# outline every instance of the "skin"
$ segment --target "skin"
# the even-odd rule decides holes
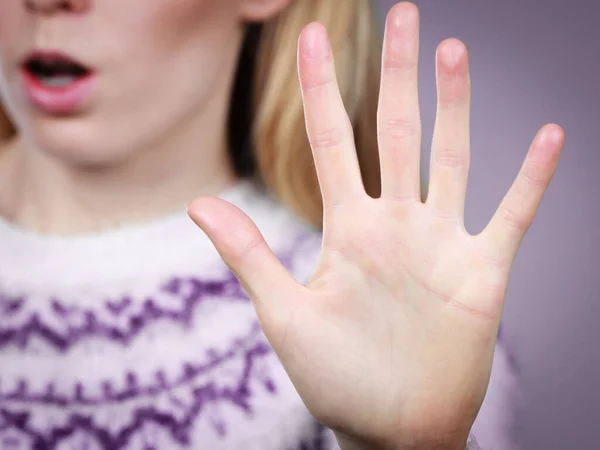
[[[217,194],[235,181],[227,155],[226,124],[231,86],[245,22],[268,19],[289,4],[290,0],[147,0],[125,4],[120,0],[20,0],[0,3],[0,96],[4,99],[20,133],[19,139],[8,144],[7,151],[0,152],[0,175],[4,181],[0,193],[0,211],[17,224],[48,233],[70,234],[100,231],[122,224],[146,220],[179,210],[199,194]],[[18,65],[31,51],[40,49],[60,51],[95,69],[99,81],[90,99],[79,110],[67,116],[50,116],[29,105],[19,86]]]
[[[190,215],[208,236],[251,295],[266,334],[311,413],[337,432],[342,449],[463,449],[486,392],[510,268],[520,244],[556,168],[565,137],[562,128],[551,123],[538,131],[515,181],[484,231],[474,237],[465,230],[463,217],[469,158],[469,110],[470,87],[467,50],[462,42],[452,38],[441,43],[436,54],[438,102],[432,150],[429,195],[425,202],[420,201],[419,154],[421,128],[417,98],[418,9],[411,3],[399,3],[388,15],[384,48],[381,100],[378,113],[379,151],[382,163],[382,196],[374,200],[362,188],[350,127],[337,87],[332,56],[324,27],[312,23],[301,33],[298,62],[308,130],[325,208],[325,222],[322,254],[314,276],[307,286],[299,286],[275,257],[250,219],[234,206],[215,198],[198,198],[189,208]]]
[[[378,126],[382,172],[382,197],[373,200],[362,189],[352,135],[336,83],[333,60],[324,27],[309,23],[299,38],[298,64],[307,124],[325,207],[323,253],[311,282],[299,286],[271,252],[254,223],[239,209],[212,196],[233,180],[226,157],[224,133],[229,90],[244,20],[265,20],[287,5],[287,0],[150,0],[127,3],[126,15],[121,0],[32,0],[0,2],[0,93],[7,101],[21,135],[0,155],[0,205],[4,215],[20,225],[47,232],[80,233],[158,216],[174,209],[193,196],[202,195],[189,205],[189,214],[211,240],[251,296],[264,331],[310,412],[337,433],[341,449],[463,449],[486,391],[510,267],[556,167],[565,137],[560,126],[549,124],[537,133],[519,175],[484,232],[471,237],[464,228],[463,217],[469,158],[469,91],[468,50],[454,38],[440,43],[436,58],[439,101],[433,140],[429,194],[425,203],[420,200],[419,158],[421,130],[417,97],[418,9],[406,1],[392,8],[386,24]],[[17,62],[35,46],[57,46],[99,69],[99,88],[85,108],[67,117],[50,117],[32,110],[21,97],[15,81]]]

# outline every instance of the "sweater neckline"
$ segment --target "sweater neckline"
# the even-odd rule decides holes
[[[111,243],[115,241],[119,243],[145,240],[164,235],[164,231],[179,226],[192,220],[188,217],[186,209],[182,209],[151,219],[135,223],[129,223],[103,231],[83,233],[71,235],[47,234],[16,225],[0,215],[0,241],[25,248],[36,248],[59,249],[64,250],[69,247],[110,247]],[[239,206],[244,203],[250,191],[255,191],[258,187],[249,180],[239,180],[234,184],[215,196]]]
[[[4,219],[0,219],[0,291],[8,286],[36,289],[44,289],[50,286],[114,283],[121,280],[150,276],[155,277],[191,273],[199,270],[204,273],[211,268],[223,269],[223,263],[215,248],[208,238],[187,215],[187,211],[183,210],[155,220],[135,225],[130,225],[100,233],[71,236],[47,235],[13,225]],[[297,218],[267,193],[264,187],[252,180],[239,180],[236,184],[216,196],[237,206],[255,221],[269,242],[278,248],[291,238],[286,235],[298,226]]]

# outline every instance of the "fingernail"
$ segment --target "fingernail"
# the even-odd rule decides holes
[[[456,69],[460,64],[465,56],[467,52],[465,45],[458,39],[451,38],[446,40],[442,43],[440,48],[441,52],[441,56],[443,64],[450,70]]]
[[[326,31],[321,24],[314,23],[310,25],[305,29],[303,39],[303,46],[304,54],[307,58],[322,60],[327,58],[330,53],[330,47]]]

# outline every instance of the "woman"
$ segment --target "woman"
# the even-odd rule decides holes
[[[419,172],[420,126],[417,97],[418,10],[410,2],[396,5],[387,19],[379,99],[378,38],[372,12],[366,1],[198,0],[123,2],[116,0],[26,0],[0,3],[1,94],[15,131],[0,154],[0,246],[0,396],[0,434],[4,448],[149,449],[246,449],[369,448],[462,449],[478,440],[483,448],[515,448],[510,435],[516,385],[503,347],[495,345],[508,273],[515,252],[555,168],[565,135],[557,125],[546,126],[538,135],[517,180],[486,230],[476,237],[465,233],[462,218],[468,161],[469,76],[466,49],[457,39],[442,42],[437,55],[439,100],[428,198],[421,202]],[[298,63],[301,91],[295,82],[294,48],[299,34]],[[194,198],[188,213],[205,235],[179,210]]]

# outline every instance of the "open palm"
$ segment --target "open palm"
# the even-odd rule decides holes
[[[565,140],[562,128],[549,124],[539,131],[517,178],[486,229],[474,237],[465,231],[463,217],[469,158],[469,127],[470,87],[466,47],[454,38],[440,44],[437,54],[438,109],[432,148],[430,185],[427,201],[421,202],[419,167],[421,134],[417,87],[418,11],[414,5],[403,2],[392,9],[387,19],[378,120],[382,189],[381,198],[370,198],[363,189],[350,125],[336,83],[333,60],[325,29],[316,23],[307,26],[300,37],[299,66],[307,126],[324,202],[323,250],[315,274],[306,286],[300,286],[277,260],[250,219],[232,205],[214,198],[200,198],[189,207],[192,218],[201,226],[252,297],[264,331],[309,410],[350,446],[389,448],[462,448],[486,393],[510,267],[525,232],[535,216],[539,202],[553,174]]]

